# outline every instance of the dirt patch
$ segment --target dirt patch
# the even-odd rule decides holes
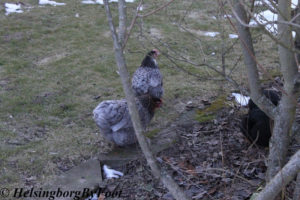
[[[43,58],[36,62],[36,65],[40,66],[47,65],[47,64],[55,62],[61,59],[62,59],[67,56],[67,53],[65,52],[62,53],[53,55],[45,57],[46,58]]]
[[[163,39],[164,37],[160,30],[156,28],[150,28],[150,35],[151,35],[159,39]]]
[[[27,35],[26,33],[22,32],[17,32],[9,34],[8,34],[4,36],[3,37],[5,42],[9,42],[13,40],[20,40],[26,37]]]
[[[199,36],[203,36],[212,37],[212,38],[218,36],[219,34],[218,32],[210,31],[204,31],[192,29],[187,29],[187,31],[188,31]]]

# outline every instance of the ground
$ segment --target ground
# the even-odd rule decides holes
[[[79,0],[66,1],[66,6],[49,6],[39,7],[36,0],[23,0],[24,13],[5,15],[3,4],[0,5],[0,165],[0,187],[12,188],[17,187],[30,187],[50,184],[55,177],[100,153],[109,151],[111,147],[102,137],[92,118],[92,111],[100,101],[111,99],[122,99],[124,95],[114,59],[112,44],[103,6],[99,5],[82,5]],[[243,64],[240,59],[240,50],[237,40],[226,37],[234,32],[225,19],[218,19],[218,5],[212,1],[206,0],[202,1],[176,1],[166,9],[148,18],[138,20],[125,50],[127,65],[131,74],[136,70],[146,52],[157,46],[163,53],[158,62],[164,78],[165,95],[163,107],[156,112],[155,117],[148,129],[150,135],[168,128],[185,111],[187,103],[201,106],[201,100],[209,101],[229,95],[231,90],[236,89],[232,85],[207,67],[196,66],[180,61],[183,56],[197,63],[205,62],[221,70],[221,33],[215,37],[204,36],[203,32],[224,32],[226,52],[225,57],[226,71],[231,74],[238,84],[247,88],[246,76]],[[230,156],[235,154],[224,154],[222,163],[220,153],[220,133],[225,143],[223,150],[238,152],[236,159],[241,167],[251,161],[243,158],[249,153],[243,139],[235,126],[234,133],[237,137],[230,137],[231,126],[227,131],[225,123],[216,130],[212,123],[217,115],[213,114],[206,118],[201,117],[201,124],[195,125],[195,130],[190,132],[184,131],[179,142],[159,155],[163,164],[167,167],[178,167],[176,163],[180,163],[184,166],[189,160],[193,167],[199,167],[199,177],[204,176],[200,168],[206,166],[226,169],[230,167],[225,164],[235,164]],[[272,74],[278,75],[278,58],[276,54],[276,45],[272,44],[268,38],[256,30],[253,32],[257,58]],[[218,187],[225,186],[226,176],[212,175],[209,172],[203,186],[212,188],[211,179],[220,180]],[[162,1],[149,1],[145,1],[144,12],[157,8]],[[128,4],[128,18],[130,21],[138,3]],[[131,166],[140,165],[136,170],[145,168],[144,160],[131,162]],[[180,144],[188,144],[187,149],[205,148],[193,153],[186,149],[180,150]],[[177,173],[184,173],[184,181],[191,185],[192,178],[180,169]],[[117,5],[112,3],[115,23],[117,19]],[[129,163],[125,174],[135,173]],[[170,59],[165,54],[176,56],[178,60]],[[215,192],[207,192],[206,196],[218,194]],[[147,195],[156,195],[150,189]],[[154,191],[165,191],[163,188]],[[151,176],[148,169],[146,175]],[[260,77],[265,82],[265,76]],[[225,193],[219,195],[227,197]],[[193,156],[200,157],[195,160]],[[257,156],[263,155],[257,152]],[[11,0],[5,2],[16,2]]]
[[[199,122],[193,119],[194,115],[198,115],[196,110],[186,111],[172,124],[175,130],[172,134],[177,134],[178,138],[177,142],[169,148],[157,153],[156,158],[164,170],[168,171],[179,185],[185,191],[187,195],[193,199],[207,199],[240,200],[249,199],[263,188],[266,169],[265,159],[266,160],[268,149],[254,145],[245,138],[240,131],[240,119],[243,112],[246,112],[247,108],[241,108],[231,104],[231,106],[219,110],[217,115],[213,121],[209,122]],[[163,186],[159,181],[155,181],[150,169],[147,165],[145,159],[139,158],[128,162],[117,169],[125,173],[125,175],[119,179],[109,180],[104,182],[101,187],[105,191],[118,192],[122,191],[122,199],[150,199],[173,200],[172,196]],[[291,182],[285,194],[286,198],[291,197],[295,182]],[[292,145],[289,155],[294,154],[298,147]],[[181,122],[185,119],[185,123]]]

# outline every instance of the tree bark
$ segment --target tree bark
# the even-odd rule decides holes
[[[293,200],[299,200],[300,198],[300,172],[298,172],[297,176],[296,183],[293,195]]]
[[[270,101],[270,100],[265,97],[262,92],[262,89],[259,83],[259,78],[257,66],[255,58],[255,54],[253,46],[252,37],[249,28],[244,26],[237,20],[236,25],[240,40],[244,58],[244,62],[246,66],[248,77],[248,81],[250,89],[250,96],[253,101],[272,119],[278,114],[276,108]],[[245,23],[248,22],[246,12],[244,8],[238,0],[234,0],[234,9],[240,19]]]
[[[110,10],[108,3],[108,0],[104,0],[105,8],[109,26],[112,36],[115,54],[115,58],[119,71],[123,86],[131,118],[138,141],[147,161],[147,162],[156,178],[160,179],[167,189],[168,189],[175,199],[180,200],[185,200],[189,199],[183,191],[174,181],[169,175],[164,172],[161,172],[161,170],[157,164],[155,159],[151,151],[148,143],[144,135],[142,134],[143,130],[137,108],[135,102],[135,97],[130,84],[130,77],[127,68],[125,59],[122,48],[122,44],[119,43],[120,40],[118,40],[115,28],[113,24],[112,18]]]
[[[296,175],[300,170],[300,150],[297,151],[291,158],[289,162],[282,168],[282,170],[277,173],[270,181],[265,187],[258,195],[255,200],[272,200],[278,195],[282,188],[284,188]]]
[[[281,70],[284,80],[284,89],[287,94],[283,94],[282,98],[278,107],[279,111],[279,114],[275,116],[273,133],[271,138],[269,154],[267,165],[268,166],[267,175],[267,181],[271,180],[271,179],[284,165],[286,161],[286,156],[289,144],[289,135],[291,128],[292,124],[294,120],[296,108],[296,99],[294,95],[295,87],[294,81],[295,81],[297,73],[297,67],[294,54],[288,49],[278,44],[279,61],[280,59]],[[288,24],[278,23],[278,37],[280,42],[283,42],[291,47],[293,46],[293,42],[292,37],[291,28]],[[289,21],[291,18],[291,0],[278,0],[278,9],[282,15],[278,14],[278,20],[283,21]]]
[[[123,47],[125,36],[126,38],[127,28],[127,11],[126,4],[125,0],[119,0],[118,3],[119,20],[119,29],[118,36],[119,42]]]

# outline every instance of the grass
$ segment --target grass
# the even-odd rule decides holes
[[[61,168],[69,168],[102,152],[109,150],[109,146],[99,133],[98,129],[92,119],[92,111],[99,102],[108,99],[119,99],[124,97],[120,80],[116,70],[111,39],[103,6],[87,5],[82,5],[79,0],[66,1],[68,6],[53,6],[38,7],[35,0],[23,0],[23,4],[35,6],[31,10],[21,14],[4,15],[4,9],[0,9],[0,147],[0,186],[11,187],[20,187],[26,185],[28,177],[36,177],[35,185],[46,184],[52,181],[54,176],[61,173]],[[200,64],[204,60],[214,66],[220,65],[220,38],[209,38],[197,35],[192,36],[179,28],[174,22],[181,20],[186,27],[193,30],[212,31],[219,31],[219,24],[209,16],[215,16],[216,4],[208,0],[203,1],[176,1],[165,10],[147,18],[143,19],[143,26],[135,26],[125,52],[128,68],[131,74],[136,70],[146,52],[155,46],[159,46],[162,51],[169,51],[166,46]],[[164,99],[165,104],[157,113],[150,127],[150,137],[163,128],[176,118],[184,103],[192,99],[208,98],[217,94],[220,87],[230,89],[228,82],[219,82],[212,80],[218,76],[206,68],[200,67],[196,68],[184,62],[176,61],[180,67],[200,76],[207,81],[200,80],[180,70],[166,58],[162,56],[158,61],[164,78],[165,95]],[[236,45],[233,51],[227,53],[227,67],[231,68],[235,60],[230,58],[237,57],[240,53],[240,48]],[[232,75],[243,85],[245,78],[245,73],[243,69],[239,69]],[[160,5],[161,1],[154,1],[146,0],[145,5],[150,10]],[[182,17],[187,10],[191,13],[201,11],[200,20],[192,16]],[[162,39],[159,40],[149,33],[150,28],[158,29]],[[138,3],[128,4],[129,20]],[[268,55],[273,60],[273,56],[266,51],[260,51],[259,58]],[[113,3],[112,10],[116,21],[117,6]],[[225,24],[225,33],[232,33],[230,26]],[[226,45],[230,46],[234,40],[226,39]],[[143,27],[144,37],[141,37],[139,27]],[[154,45],[144,38],[152,39]],[[21,145],[12,144],[12,141],[21,143]],[[79,13],[79,19],[74,16]],[[265,45],[266,49],[271,45]],[[15,2],[9,0],[5,2]],[[212,56],[213,51],[216,55]]]

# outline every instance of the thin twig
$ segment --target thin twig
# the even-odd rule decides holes
[[[149,12],[150,13],[147,13],[143,15],[138,15],[138,17],[142,17],[140,18],[146,17],[155,13],[166,7],[171,4],[174,0],[170,0],[169,2],[154,10]]]

